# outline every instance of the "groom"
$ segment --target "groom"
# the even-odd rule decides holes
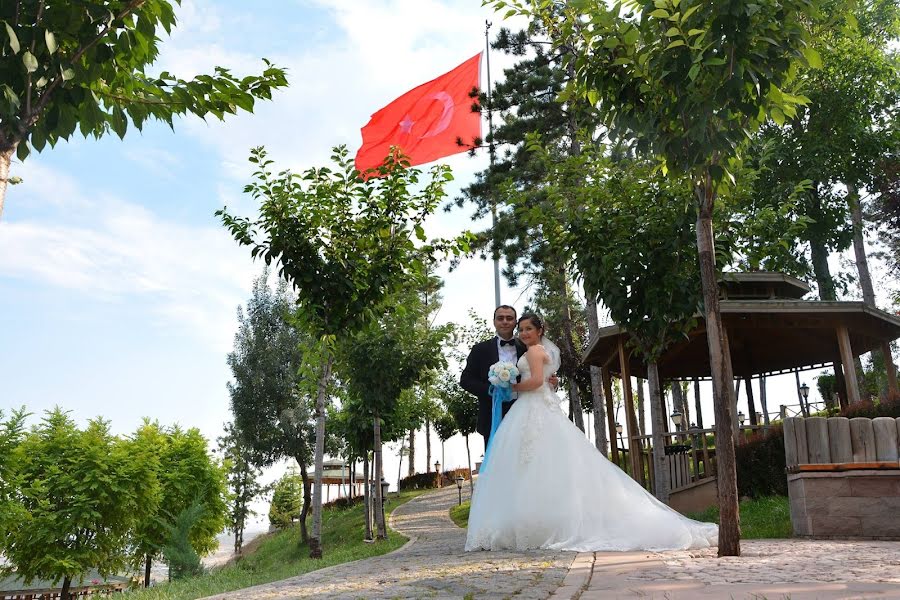
[[[492,417],[492,399],[489,393],[488,371],[491,365],[501,360],[515,364],[528,348],[513,335],[517,321],[517,314],[513,306],[501,305],[494,310],[493,323],[497,335],[490,339],[476,344],[471,350],[460,378],[460,386],[477,397],[479,406],[476,430],[484,437],[486,448],[489,440]],[[503,404],[502,416],[504,416],[515,401]]]

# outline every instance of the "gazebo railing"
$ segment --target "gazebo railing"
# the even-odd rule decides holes
[[[714,476],[716,471],[715,454],[714,429],[694,429],[686,431],[664,433],[666,460],[671,490],[675,490]],[[640,469],[636,476],[632,473],[629,461],[619,462],[621,467],[650,492],[654,492],[654,466],[652,458],[652,435],[631,436],[631,445],[639,450],[639,459]]]

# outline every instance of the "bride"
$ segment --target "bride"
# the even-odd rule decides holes
[[[512,387],[519,394],[491,441],[472,499],[465,550],[524,550],[537,548],[578,551],[668,550],[709,547],[717,544],[717,525],[688,519],[660,502],[600,453],[559,409],[558,399],[546,382],[549,375],[559,368],[559,349],[543,336],[542,321],[535,315],[524,315],[518,322],[520,339],[529,349],[518,361],[522,381]]]

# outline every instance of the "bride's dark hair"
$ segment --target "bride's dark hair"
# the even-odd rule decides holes
[[[533,313],[526,313],[518,320],[517,325],[521,325],[522,322],[528,320],[535,328],[543,330],[544,326],[542,320],[537,314]]]

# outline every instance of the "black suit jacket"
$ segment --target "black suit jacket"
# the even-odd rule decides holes
[[[492,415],[492,399],[489,393],[488,369],[499,360],[497,336],[474,345],[468,356],[460,378],[460,386],[477,397],[479,406],[477,425],[476,430],[486,438],[490,435]],[[528,350],[523,343],[515,339],[517,359]],[[504,404],[504,414],[512,403]]]

